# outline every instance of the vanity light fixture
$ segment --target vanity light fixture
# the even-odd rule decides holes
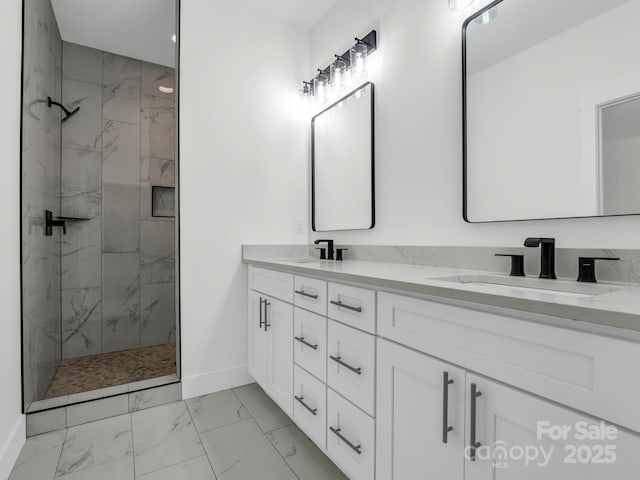
[[[484,12],[474,20],[474,22],[481,25],[485,25],[491,22],[496,18],[498,14],[498,10],[496,6]]]
[[[449,0],[449,9],[457,11],[464,10],[474,3],[474,0]]]
[[[330,82],[332,91],[338,93],[343,92],[346,88],[346,75],[348,68],[348,64],[340,55],[335,55],[336,59],[331,65],[330,70]]]
[[[319,74],[315,77],[313,85],[313,89],[316,102],[321,104],[326,102],[328,98],[329,91],[330,79],[329,75],[324,70],[318,69]]]
[[[366,78],[368,74],[367,64],[369,55],[377,49],[377,30],[373,30],[363,38],[356,38],[356,43],[352,48],[340,55],[335,55],[335,59],[332,64],[323,69],[318,69],[319,74],[314,79],[309,82],[305,82],[300,94],[303,101],[313,96],[318,104],[326,103],[329,98],[330,92],[339,93],[347,89],[349,81],[347,76],[350,69],[352,78],[356,80],[360,80]]]

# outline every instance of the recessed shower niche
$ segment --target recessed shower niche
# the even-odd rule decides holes
[[[23,400],[26,413],[129,391],[142,386],[160,385],[179,381],[177,272],[175,267],[178,253],[177,236],[178,215],[173,198],[177,182],[176,127],[176,44],[172,38],[177,32],[176,0],[157,0],[145,12],[133,5],[114,7],[109,1],[24,0],[22,194]],[[172,195],[160,195],[160,204],[151,201],[157,184]]]

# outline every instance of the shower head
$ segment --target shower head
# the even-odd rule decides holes
[[[54,104],[62,109],[65,115],[65,117],[60,122],[64,124],[67,121],[73,116],[80,110],[80,107],[76,107],[73,111],[70,111],[64,106],[60,103],[55,101],[53,101],[51,97],[47,97],[47,104],[50,109]]]
[[[73,111],[69,112],[65,112],[66,116],[61,121],[62,125],[63,124],[69,120],[72,117],[79,112],[80,108],[81,107],[76,107]]]

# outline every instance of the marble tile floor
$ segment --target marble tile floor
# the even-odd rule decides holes
[[[141,348],[71,359],[62,359],[44,399],[49,399],[102,389],[106,388],[174,374],[176,373],[176,344],[166,344],[157,346]]]
[[[337,467],[309,440],[255,383],[243,387],[185,401],[177,402],[29,438],[8,480],[266,480],[347,480]]]

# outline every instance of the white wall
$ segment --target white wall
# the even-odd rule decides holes
[[[524,238],[531,235],[555,236],[561,247],[587,247],[638,248],[640,237],[640,221],[637,217],[621,218],[605,218],[477,225],[465,224],[462,218],[461,151],[461,24],[472,11],[461,13],[449,11],[447,0],[341,0],[312,32],[311,68],[326,66],[333,54],[346,50],[354,36],[366,34],[373,26],[379,30],[380,49],[376,54],[377,72],[371,79],[376,82],[377,202],[377,227],[371,231],[332,233],[332,237],[343,243],[427,245],[521,246]],[[476,9],[487,1],[474,3]]]
[[[309,234],[296,235],[296,219],[301,218],[308,225],[308,129],[297,115],[297,90],[308,72],[309,35],[300,29],[250,14],[229,0],[191,0],[182,2],[181,25],[181,79],[180,130],[182,363],[186,397],[231,385],[246,378],[247,348],[247,311],[246,268],[241,263],[241,244],[246,243],[307,243]]]
[[[0,239],[0,304],[2,308],[2,324],[0,334],[0,478],[7,478],[24,440],[24,421],[21,412],[20,309],[20,193],[20,129],[21,15],[21,0],[3,1],[0,17],[0,30],[3,36],[3,41],[0,46],[0,63],[3,67],[3,73],[0,77],[0,104],[4,106],[0,111],[0,144],[2,148],[2,174],[0,178],[0,216],[3,222],[3,234]]]

